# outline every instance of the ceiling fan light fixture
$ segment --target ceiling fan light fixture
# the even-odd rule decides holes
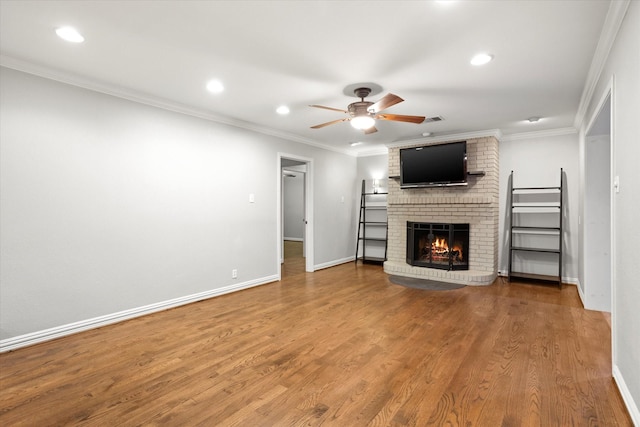
[[[352,118],[350,122],[352,127],[359,130],[365,130],[370,128],[375,125],[375,120],[373,117],[366,115],[358,116]]]

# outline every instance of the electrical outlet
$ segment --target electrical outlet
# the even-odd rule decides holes
[[[237,269],[233,269],[232,272],[232,278],[235,279],[239,276],[238,275]]]

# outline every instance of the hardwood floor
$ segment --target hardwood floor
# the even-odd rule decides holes
[[[501,280],[488,287],[471,287],[450,291],[424,291],[391,284],[379,266],[349,263],[310,274],[298,269],[287,274],[282,281],[169,310],[0,355],[0,425],[125,425],[290,426],[313,425],[336,426],[464,426],[628,426],[632,424],[611,377],[610,327],[602,313],[582,309],[574,286],[556,287],[531,284],[508,284]]]

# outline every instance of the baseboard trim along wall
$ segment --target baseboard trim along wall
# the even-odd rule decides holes
[[[573,285],[578,286],[578,290],[580,291],[578,278],[563,276],[562,279],[562,283],[565,284]],[[499,270],[498,272],[498,276],[508,278],[508,271],[504,270]]]
[[[269,283],[279,280],[279,275],[272,275],[224,287],[148,305],[110,314],[89,319],[6,339],[0,341],[0,353],[9,351],[47,341],[84,331],[127,320],[187,304],[234,292]]]
[[[340,259],[331,261],[324,263],[314,265],[314,271],[327,268],[346,263],[351,262],[355,260],[355,256],[351,256],[344,258]]]
[[[636,403],[633,398],[631,393],[627,386],[621,373],[617,365],[613,364],[613,377],[617,385],[621,395],[625,403],[628,410],[633,423],[636,426],[640,426],[640,411]]]

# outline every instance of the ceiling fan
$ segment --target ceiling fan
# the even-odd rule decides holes
[[[378,131],[375,126],[375,120],[383,120],[405,122],[420,124],[425,121],[425,116],[415,116],[380,113],[384,110],[405,100],[396,95],[391,93],[387,94],[376,103],[364,100],[371,92],[371,88],[363,87],[354,90],[355,96],[360,98],[360,101],[349,104],[346,110],[318,105],[309,105],[312,107],[319,108],[346,113],[350,116],[310,127],[313,129],[317,129],[340,122],[350,121],[351,125],[356,129],[363,130],[365,134],[370,134]]]

